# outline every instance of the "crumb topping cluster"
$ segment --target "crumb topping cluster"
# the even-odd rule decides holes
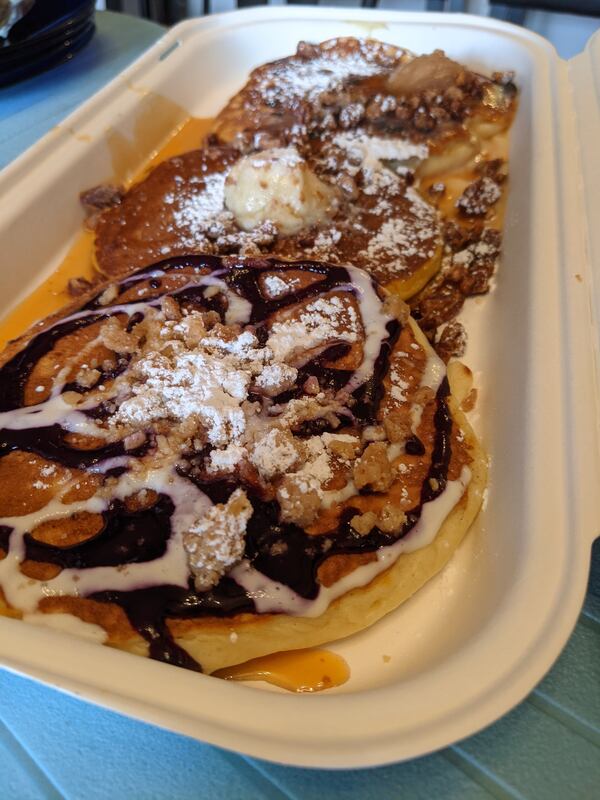
[[[352,410],[356,401],[349,391],[330,389],[318,370],[312,371],[313,360],[336,346],[355,353],[354,364],[365,358],[365,320],[352,292],[332,289],[280,310],[264,329],[250,324],[224,324],[216,311],[201,311],[178,302],[177,295],[164,296],[159,305],[147,306],[142,320],[126,326],[126,317],[116,314],[102,325],[97,340],[127,366],[106,386],[101,382],[100,364],[86,363],[76,375],[76,382],[101,400],[104,411],[96,426],[109,441],[123,442],[127,452],[138,453],[131,468],[138,474],[171,466],[201,485],[218,480],[235,481],[239,486],[226,503],[218,503],[190,518],[182,540],[197,589],[205,592],[239,561],[243,553],[246,527],[252,515],[252,497],[277,500],[281,521],[310,528],[327,509],[362,491],[387,492],[400,473],[395,461],[413,432],[406,410],[399,421],[397,407],[422,408],[433,399],[433,392],[418,388],[398,365],[398,359],[409,359],[409,354],[401,351],[391,364],[387,393],[390,405],[383,427],[358,425]],[[358,535],[381,521],[384,531],[399,531],[405,518],[386,507],[382,512],[351,522]],[[389,298],[370,313],[407,322],[408,308],[397,298]],[[299,278],[285,273],[265,275],[264,284],[276,295],[285,295]],[[213,300],[219,289],[213,285],[205,289]]]
[[[440,271],[425,288],[422,292],[410,301],[412,315],[434,343],[437,351],[446,362],[452,356],[463,356],[466,342],[466,335],[462,324],[454,320],[464,304],[466,297],[487,293],[496,270],[501,249],[501,234],[498,230],[477,225],[470,228],[460,228],[454,223],[449,223],[447,227],[446,242]]]
[[[205,591],[215,585],[223,574],[241,559],[244,551],[245,532],[247,523],[252,514],[252,507],[243,489],[237,488],[225,503],[212,505],[204,516],[194,521],[183,537],[183,544],[188,556],[188,562],[198,591]]]

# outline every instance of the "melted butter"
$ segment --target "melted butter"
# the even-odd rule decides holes
[[[342,657],[326,650],[315,649],[282,652],[250,660],[244,663],[216,671],[213,675],[226,680],[249,681],[264,681],[292,692],[316,692],[342,685],[347,682],[350,676],[350,670],[347,663]]]
[[[94,272],[94,258],[93,253],[94,233],[83,230],[77,237],[63,260],[52,274],[35,289],[12,311],[0,323],[0,350],[11,340],[21,335],[33,324],[72,302],[73,298],[68,291],[69,279],[81,277],[91,280]],[[140,179],[153,167],[162,161],[190,150],[200,147],[212,124],[212,119],[189,118],[177,128],[163,147],[152,153],[142,168],[128,184],[129,185]],[[121,169],[125,170],[126,164],[131,165],[134,154],[130,151],[128,156],[123,150],[123,164]],[[113,164],[116,157],[113,151]]]

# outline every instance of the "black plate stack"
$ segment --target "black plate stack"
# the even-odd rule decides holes
[[[94,20],[95,0],[36,0],[30,9],[13,25],[5,39],[0,39],[0,86],[11,84],[68,60],[92,38],[95,29]]]

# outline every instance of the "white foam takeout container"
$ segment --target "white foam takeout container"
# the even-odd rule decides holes
[[[224,682],[9,619],[0,619],[0,661],[7,667],[98,704],[217,745],[288,764],[334,767],[357,767],[407,759],[442,747],[487,725],[518,703],[550,668],[574,626],[585,592],[591,544],[600,524],[600,484],[595,369],[596,336],[592,261],[600,268],[600,234],[592,226],[599,217],[600,158],[593,152],[600,135],[597,87],[592,74],[600,79],[600,39],[569,64],[559,59],[551,45],[533,33],[493,20],[474,17],[356,10],[272,7],[192,20],[174,27],[134,64],[0,174],[3,306],[10,308],[52,271],[81,227],[78,191],[136,170],[186,116],[212,116],[245,81],[251,67],[293,52],[299,39],[318,41],[341,35],[372,36],[422,53],[441,47],[452,57],[483,71],[515,69],[522,95],[511,141],[511,179],[502,264],[495,291],[480,301],[470,300],[464,318],[471,337],[466,362],[475,370],[480,390],[477,426],[492,457],[489,503],[447,568],[406,604],[371,629],[331,647],[348,659],[352,679],[341,688],[313,696],[264,691],[259,685]]]

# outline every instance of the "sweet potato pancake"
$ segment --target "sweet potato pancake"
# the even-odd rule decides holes
[[[488,155],[487,143],[510,126],[516,105],[516,89],[506,73],[486,78],[447,58],[440,50],[423,57],[378,41],[341,38],[314,45],[301,42],[295,55],[255,68],[246,84],[216,117],[212,131],[201,148],[162,163],[126,192],[90,191],[83,196],[95,232],[97,267],[104,276],[117,277],[166,257],[189,254],[275,255],[289,259],[310,258],[361,267],[404,300],[414,299],[415,313],[429,332],[454,318],[466,295],[485,292],[500,248],[499,226],[495,213],[504,193],[505,163]],[[465,194],[449,205],[450,189],[434,176],[466,175]],[[460,277],[453,256],[458,240],[486,251],[484,262],[460,255]]]

